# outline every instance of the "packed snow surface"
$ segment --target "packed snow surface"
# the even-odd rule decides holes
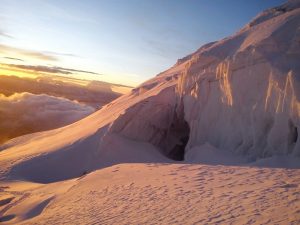
[[[2,184],[0,213],[6,213],[2,220],[7,220],[7,224],[13,224],[17,222],[21,224],[152,224],[285,224],[300,224],[300,174],[298,170],[256,168],[244,167],[217,166],[182,164],[120,164],[94,172],[76,179],[45,185],[20,182]]]

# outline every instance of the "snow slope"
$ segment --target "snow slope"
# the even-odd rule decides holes
[[[97,171],[76,179],[45,185],[20,182],[10,182],[4,183],[0,195],[0,213],[5,213],[6,224],[14,224],[18,222],[24,224],[172,224],[300,224],[300,218],[300,174],[298,170],[275,169],[240,167],[192,165],[188,164],[120,164]]]

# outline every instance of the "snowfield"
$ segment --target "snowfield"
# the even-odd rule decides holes
[[[300,224],[300,218],[300,66],[300,0],[292,0],[283,5],[264,11],[237,33],[220,41],[207,44],[192,54],[180,60],[172,67],[105,106],[91,115],[75,123],[59,129],[27,135],[10,141],[0,147],[0,218],[4,223],[43,224]]]
[[[22,224],[295,224],[300,224],[300,175],[299,170],[275,169],[243,167],[196,165],[188,164],[119,164],[89,174],[76,179],[44,185],[21,182],[2,182],[1,205],[0,212],[6,215],[2,220],[11,219],[11,224],[18,222]],[[10,203],[4,204],[5,200]]]

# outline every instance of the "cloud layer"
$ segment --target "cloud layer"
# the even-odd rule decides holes
[[[80,80],[72,78],[68,78],[57,76],[41,76],[35,79],[26,78],[22,78],[14,76],[6,76],[0,75],[0,93],[1,93],[7,96],[13,95],[15,93],[21,93],[26,92],[38,95],[40,94],[44,94],[57,97],[62,97],[70,100],[79,102],[85,105],[88,105],[98,109],[120,96],[122,94],[112,91],[112,88],[118,92],[117,87],[123,88],[121,86],[99,81],[88,81]],[[1,63],[0,66],[1,69]]]
[[[24,72],[31,73],[29,72],[40,73],[55,74],[68,75],[73,74],[75,75],[79,73],[97,75],[101,75],[101,74],[89,71],[84,70],[80,70],[69,68],[53,66],[34,65],[30,65],[14,64],[0,63],[0,68],[7,68],[11,70],[20,70]],[[22,59],[10,57],[3,57],[7,59],[23,61]]]
[[[8,97],[0,94],[0,143],[17,136],[34,132],[57,128],[74,122],[94,112],[94,108],[72,101],[63,98],[55,97],[43,94],[39,95],[36,95],[28,93],[17,93]]]
[[[0,44],[0,53],[5,54],[15,53],[21,56],[25,56],[36,59],[48,61],[57,61],[58,59],[58,58],[52,55],[41,52],[30,50],[18,48],[2,44]]]

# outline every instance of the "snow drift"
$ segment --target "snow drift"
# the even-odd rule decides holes
[[[50,182],[79,176],[88,171],[122,162],[134,162],[165,161],[169,158],[182,161],[186,156],[200,156],[192,159],[193,162],[201,161],[203,154],[203,146],[209,146],[212,153],[221,151],[227,162],[230,155],[242,156],[247,162],[274,156],[300,157],[300,143],[299,139],[300,125],[300,76],[300,29],[300,1],[290,1],[283,5],[263,12],[237,33],[220,41],[207,44],[192,54],[178,61],[173,67],[129,92],[88,117],[64,128],[22,137],[13,140],[4,145],[0,154],[0,177],[23,178],[40,182]],[[62,158],[71,160],[66,163],[60,162]],[[44,171],[39,174],[33,171]],[[197,155],[197,149],[202,152]],[[60,171],[64,171],[63,176]]]

